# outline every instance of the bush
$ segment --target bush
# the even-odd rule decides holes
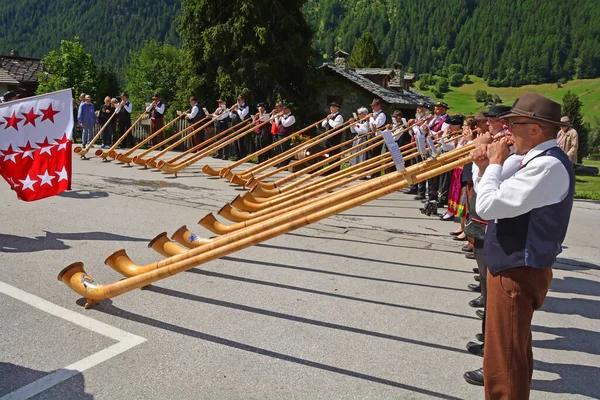
[[[499,95],[495,94],[493,94],[492,99],[494,104],[501,104],[502,102],[502,100]]]
[[[439,99],[443,99],[445,95],[436,88],[432,88],[431,90],[435,97]]]
[[[600,118],[594,116],[591,128],[589,132],[588,139],[588,150],[593,153],[600,152]],[[596,154],[591,154],[594,155]]]
[[[441,77],[443,78],[438,78],[436,84],[436,88],[439,92],[444,93],[449,91],[449,88],[448,79]]]
[[[487,91],[483,90],[477,90],[475,93],[475,99],[477,102],[484,103],[486,100],[488,95]]]
[[[469,75],[467,74],[466,73],[463,77],[463,84],[471,84],[472,82]]]
[[[463,74],[459,73],[452,73],[454,74],[450,75],[449,82],[450,86],[457,87],[461,86],[463,83]]]

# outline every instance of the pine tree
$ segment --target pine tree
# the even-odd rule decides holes
[[[351,67],[360,68],[383,67],[384,63],[384,58],[373,37],[369,32],[364,32],[355,44],[348,62]]]

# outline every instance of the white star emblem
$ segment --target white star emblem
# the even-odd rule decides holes
[[[51,156],[52,156],[51,149],[56,143],[54,144],[49,144],[48,146],[40,147],[40,155],[44,153],[46,153]]]
[[[67,180],[68,182],[68,174],[64,165],[61,171],[55,171],[58,175],[58,182],[62,181],[63,180]]]
[[[66,142],[64,143],[60,143],[58,147],[58,150],[56,151],[65,150],[66,150],[67,143]]]
[[[49,174],[47,169],[43,175],[37,175],[42,181],[40,185],[40,187],[44,185],[45,184],[47,184],[52,187],[52,180],[56,178],[57,177]]]
[[[33,180],[27,175],[25,180],[19,180],[23,185],[23,191],[27,189],[34,191],[33,187],[36,182],[38,182],[37,180]]]
[[[13,153],[5,154],[0,152],[0,157],[4,156],[4,162],[11,161],[16,164],[16,162],[15,157],[19,154],[17,153]]]
[[[21,186],[17,184],[16,184],[11,176],[10,178],[9,176],[8,180],[10,181],[11,185],[11,186],[15,188]]]
[[[23,151],[22,156],[23,160],[26,157],[31,157],[29,158],[34,159],[34,155],[33,154],[37,149],[36,147],[35,149],[27,150]]]

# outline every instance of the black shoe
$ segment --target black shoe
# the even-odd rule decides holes
[[[473,251],[473,249],[467,245],[466,245],[461,248],[461,249],[463,252],[472,253]]]
[[[481,342],[483,343],[484,341],[484,337],[483,333],[479,333],[475,335],[476,339]]]
[[[466,346],[466,349],[471,353],[478,356],[483,357],[484,353],[484,345],[482,344],[477,343],[473,342],[468,342]]]
[[[470,259],[476,260],[475,259],[475,257],[473,253],[467,253],[466,255],[465,253],[465,258]]]
[[[459,232],[450,232],[449,235],[452,236],[458,236],[464,232],[461,231]]]
[[[414,195],[412,194],[417,195],[418,193],[418,191],[414,189],[409,189],[403,193],[411,195]]]
[[[453,238],[453,240],[458,241],[467,241],[467,237],[466,236],[462,238],[461,238],[457,236]]]
[[[478,310],[474,313],[481,319],[483,319],[484,315],[484,311],[482,310]]]
[[[480,369],[472,371],[466,372],[463,376],[467,383],[474,385],[480,386],[484,386],[483,369],[484,368],[480,368]]]
[[[475,274],[479,274],[479,268],[475,267],[474,269],[473,267],[473,271]]]
[[[451,215],[445,214],[440,217],[440,220],[445,221],[454,221],[454,215],[450,214]],[[457,234],[456,236],[458,236]],[[439,204],[438,205],[439,207]]]
[[[481,285],[479,284],[469,284],[468,287],[468,289],[474,292],[481,293]]]
[[[421,194],[419,194],[413,198],[415,199],[413,200],[424,200],[425,198],[425,196]]]
[[[485,306],[485,302],[484,301],[483,296],[479,296],[479,297],[469,302],[469,306],[476,308],[482,308]]]
[[[475,281],[480,282],[480,277],[479,275],[475,275],[474,278]]]

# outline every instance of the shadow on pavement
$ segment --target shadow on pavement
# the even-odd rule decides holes
[[[56,371],[47,372],[36,370],[10,363],[0,362],[0,396],[4,396],[44,377]],[[83,375],[77,371],[65,369],[60,369],[61,374],[73,376],[55,386],[43,391],[43,398],[51,398],[65,400],[73,399],[90,400],[95,397],[85,392],[85,383]]]
[[[561,377],[553,380],[540,380],[534,379],[532,382],[532,390],[554,393],[577,394],[592,398],[598,398],[600,391],[600,368],[596,367],[582,365],[549,363],[535,360],[534,365],[535,369],[541,371],[557,374]]]
[[[40,236],[32,238],[14,235],[0,234],[0,253],[17,253],[34,252],[48,250],[63,250],[71,248],[63,242],[63,240],[118,241],[148,241],[151,239],[132,237],[103,232],[60,233],[46,232],[46,236]]]
[[[105,198],[109,196],[109,193],[104,191],[98,191],[76,190],[70,191],[64,191],[57,196],[75,199],[90,199]]]
[[[389,386],[424,395],[435,398],[452,399],[458,399],[458,398],[441,393],[362,373],[293,356],[273,351],[201,332],[137,314],[120,309],[112,305],[108,306],[101,305],[96,308],[102,312],[115,316],[140,323],[201,340],[260,355],[298,364],[305,366],[356,378]],[[189,295],[184,293],[171,291],[167,289],[152,287],[148,289],[166,294],[175,295],[180,294],[192,300],[202,301],[199,296]],[[221,303],[215,300],[211,301]],[[455,351],[458,349],[451,349]]]

